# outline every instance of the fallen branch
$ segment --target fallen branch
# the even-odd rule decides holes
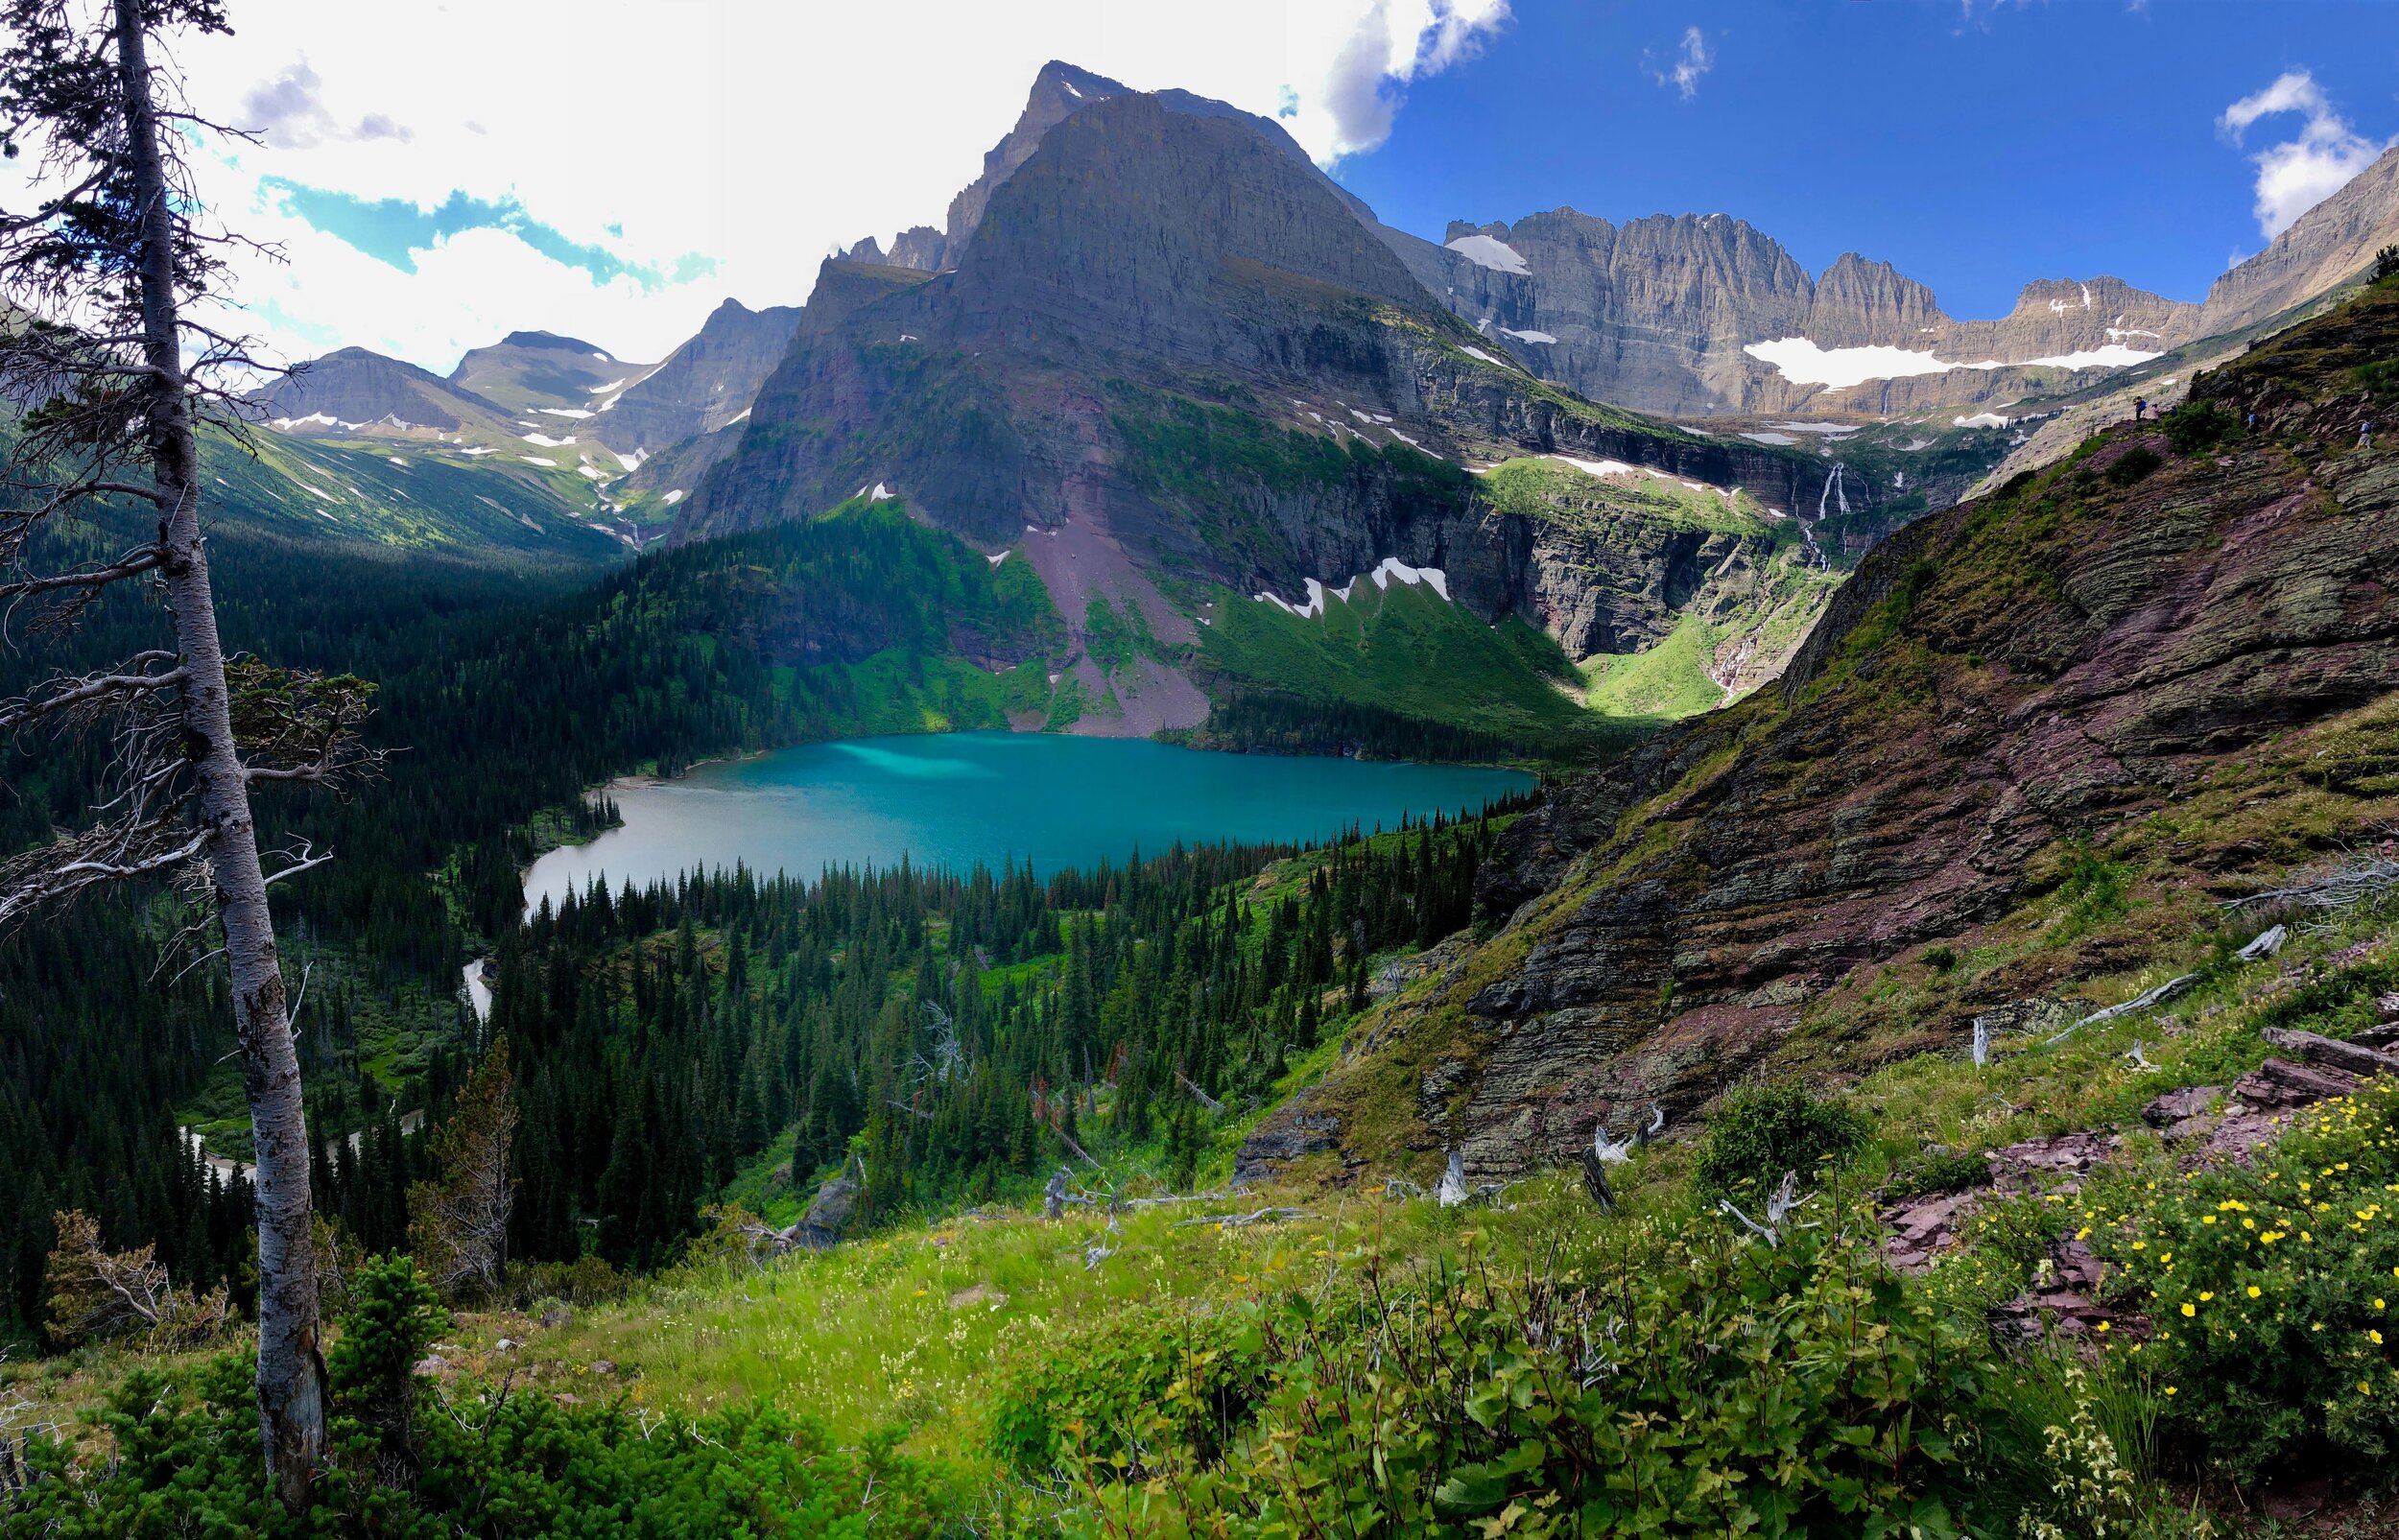
[[[2237,960],[2244,961],[2252,961],[2276,956],[2288,940],[2289,933],[2287,926],[2278,923],[2255,937],[2236,953]]]
[[[2399,1056],[2371,1047],[2302,1031],[2268,1027],[2259,1035],[2268,1045],[2294,1053],[2307,1062],[2369,1078],[2382,1074],[2399,1074]]]
[[[1187,1194],[1167,1194],[1122,1200],[1119,1206],[1127,1210],[1136,1210],[1149,1207],[1221,1200],[1232,1196],[1227,1192]]]
[[[1287,1207],[1268,1207],[1247,1214],[1234,1213],[1198,1218],[1181,1221],[1175,1227],[1213,1225],[1223,1228],[1239,1227],[1260,1222],[1270,1222],[1313,1217],[1309,1211]]]
[[[1802,1198],[1797,1194],[1797,1175],[1795,1170],[1787,1172],[1779,1186],[1769,1197],[1765,1211],[1765,1223],[1753,1220],[1728,1199],[1720,1199],[1717,1211],[1734,1219],[1770,1246],[1778,1246],[1787,1221],[1792,1214],[1813,1200],[1813,1196]]]
[[[2399,859],[2378,854],[2356,857],[2292,884],[2225,901],[2222,908],[2235,912],[2247,908],[2279,905],[2316,911],[2336,910],[2381,899],[2399,889]]]
[[[2192,973],[2177,977],[2133,999],[2093,1013],[2078,1021],[2046,1040],[2046,1046],[2055,1046],[2085,1027],[2102,1024],[2147,1010],[2178,995],[2199,981],[2202,975]]]
[[[1057,1130],[1057,1136],[1069,1150],[1096,1170],[1102,1169],[1100,1163],[1090,1155],[1072,1137],[1067,1135],[1061,1130]]]
[[[1224,1110],[1223,1104],[1210,1096],[1178,1070],[1176,1078],[1212,1115],[1221,1115]]]

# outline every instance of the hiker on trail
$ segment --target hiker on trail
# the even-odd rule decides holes
[[[2145,398],[2136,398],[2134,421],[2138,422],[2144,419],[2148,405]]]
[[[2245,426],[2248,431],[2254,431],[2256,420],[2256,415],[2254,411],[2250,411],[2246,415]]]
[[[2373,429],[2373,424],[2371,420],[2366,420],[2362,425],[2361,432],[2357,447],[2363,449],[2371,447],[2371,436]]]

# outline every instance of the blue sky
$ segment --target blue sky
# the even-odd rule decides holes
[[[1958,318],[2002,314],[2026,280],[2111,273],[2175,297],[2197,298],[2232,257],[2261,249],[2256,155],[2283,147],[2270,191],[2283,221],[2399,132],[2399,0],[913,0],[909,6],[834,6],[766,0],[578,0],[571,29],[549,0],[392,0],[371,9],[303,0],[226,0],[235,33],[178,49],[199,109],[258,135],[217,145],[202,166],[202,194],[228,225],[281,250],[236,264],[249,327],[290,359],[362,344],[446,372],[463,351],[521,328],[581,336],[627,360],[660,359],[728,295],[753,306],[802,302],[830,249],[941,217],[1018,114],[1039,65],[1059,57],[1143,88],[1182,87],[1271,116],[1394,224],[1438,239],[1449,219],[1509,220],[1564,203],[1619,221],[1656,212],[1732,213],[1784,243],[1813,272],[1853,249],[1930,284]],[[2221,127],[2228,107],[2265,92],[2240,140]]]
[[[1510,20],[1485,36],[1480,57],[1413,84],[1385,145],[1342,161],[1338,175],[1391,224],[1437,238],[1449,219],[1506,220],[1564,204],[1617,221],[1660,212],[1727,212],[1777,238],[1814,273],[1852,249],[1931,285],[1954,317],[2003,315],[2026,280],[2110,273],[2173,297],[2198,299],[2231,257],[2262,249],[2252,154],[2303,134],[2306,111],[2261,116],[2233,144],[2218,127],[2228,106],[2304,70],[2354,137],[2381,146],[2399,133],[2399,3],[2239,0],[2056,0],[2051,4],[1749,3],[1627,4],[1512,0]],[[1683,88],[1672,77],[1693,26],[1709,65]]]

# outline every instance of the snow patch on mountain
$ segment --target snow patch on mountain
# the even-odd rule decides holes
[[[1956,362],[1942,360],[1936,353],[1878,344],[1826,349],[1807,338],[1789,337],[1745,345],[1743,352],[1775,367],[1783,378],[1793,383],[1846,388],[1872,380],[1894,379],[1963,369],[1987,370],[2016,366],[2002,360]],[[2113,341],[2101,347],[2019,361],[2022,367],[2042,366],[2078,370],[2099,367],[2123,367],[2160,356],[2157,352],[2140,350]]]
[[[1445,601],[1449,600],[1444,570],[1431,567],[1416,568],[1409,566],[1392,556],[1384,559],[1370,575],[1379,589],[1388,588],[1390,580],[1393,579],[1412,586],[1421,582],[1429,585]]]
[[[2123,367],[2151,360],[2162,355],[2158,350],[2140,350],[2117,342],[2100,347],[2026,361],[2031,365],[2056,367],[2074,369],[2100,367]]]
[[[1505,243],[1488,235],[1475,234],[1460,237],[1447,243],[1447,249],[1458,252],[1479,266],[1519,275],[1530,275],[1530,269],[1522,255]]]
[[[1353,577],[1334,590],[1316,579],[1304,580],[1305,602],[1296,605],[1271,591],[1261,591],[1253,596],[1255,602],[1271,604],[1299,619],[1320,618],[1325,612],[1328,595],[1348,602],[1361,579],[1370,579],[1379,590],[1388,590],[1393,579],[1408,586],[1428,585],[1446,602],[1450,600],[1444,569],[1410,566],[1395,557],[1386,557],[1371,572]]]
[[[1930,351],[1917,351],[1883,344],[1826,349],[1803,337],[1788,337],[1746,345],[1742,351],[1774,367],[1786,381],[1845,389],[1871,380],[1942,373],[1960,367],[1989,368],[2000,367],[1997,361],[1968,365],[1947,363]]]

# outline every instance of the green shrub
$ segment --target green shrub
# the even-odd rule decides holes
[[[1958,956],[1953,948],[1943,943],[1927,949],[1920,956],[1920,960],[1927,966],[1937,972],[1946,973],[1955,967]]]
[[[2372,281],[2379,283],[2399,277],[2399,245],[2387,245],[2378,249],[2375,259]]]
[[[2240,1481],[2381,1466],[2399,1451],[2399,1083],[2385,1078],[2353,1096],[2321,1102],[2295,1115],[2291,1131],[2250,1163],[2137,1187],[2124,1200],[2081,1211],[2094,1251],[2112,1264],[2118,1278],[2107,1298],[2152,1322],[2156,1335],[2142,1356],[2164,1399],[2164,1433],[2216,1470]]]
[[[2109,464],[2103,474],[2103,479],[2112,486],[2121,488],[2128,487],[2144,480],[2163,464],[2163,458],[2146,445],[2136,444],[2123,453]]]
[[[2379,403],[2399,399],[2399,360],[2383,359],[2361,365],[2349,371],[2349,379],[2353,386],[2368,394]]]
[[[2237,424],[2231,414],[2213,402],[2188,402],[2161,418],[2161,428],[2170,444],[2179,453],[2195,454],[2211,448],[2232,435]]]
[[[1240,1314],[1201,1316],[1146,1308],[1131,1311],[1064,1345],[1046,1342],[1004,1369],[992,1399],[986,1440],[988,1449],[1019,1475],[1038,1481],[1056,1474],[1070,1448],[1081,1457],[1138,1462],[1143,1448],[1161,1429],[1193,1457],[1209,1460],[1251,1419],[1269,1383],[1270,1364],[1263,1356],[1266,1339],[1253,1318]]]
[[[1068,1534],[1251,1537],[1333,1534],[1427,1536],[1959,1535],[1966,1529],[1974,1404],[1993,1360],[1980,1321],[1937,1315],[1913,1300],[1868,1243],[1834,1221],[1766,1246],[1714,1217],[1638,1237],[1630,1255],[1586,1287],[1499,1283],[1485,1268],[1446,1268],[1320,1302],[1296,1294],[1261,1313],[1255,1330],[1276,1373],[1254,1424],[1216,1460],[1181,1440],[1178,1410],[1163,1406],[1135,1430],[1145,1467],[1128,1477],[1106,1449],[1068,1446],[1069,1468],[1091,1504],[1065,1518]]]
[[[1743,1086],[1721,1100],[1708,1117],[1706,1137],[1694,1172],[1701,1187],[1722,1195],[1770,1188],[1787,1172],[1798,1171],[1804,1182],[1813,1180],[1819,1167],[1844,1162],[1866,1143],[1870,1127],[1864,1114],[1840,1102],[1817,1100],[1796,1079]]]
[[[621,1298],[632,1288],[633,1276],[619,1270],[602,1257],[589,1254],[571,1262],[511,1263],[508,1272],[506,1297],[522,1309],[545,1299],[557,1299],[583,1309]]]
[[[2112,861],[2092,847],[2087,839],[2077,837],[2066,847],[2064,876],[2057,892],[2062,902],[2055,928],[2055,939],[2068,940],[2123,916],[2127,912],[2130,870],[2125,864]]]
[[[361,1458],[410,1466],[416,1463],[415,1411],[419,1393],[414,1368],[450,1318],[436,1290],[416,1274],[412,1259],[402,1256],[368,1258],[348,1280],[352,1307],[344,1318],[344,1329],[325,1358],[333,1410],[350,1427],[352,1453]]]
[[[1950,1151],[1921,1156],[1896,1170],[1881,1191],[1885,1201],[1894,1201],[1916,1196],[1956,1192],[1982,1184],[1990,1178],[1989,1165],[1982,1155]]]

